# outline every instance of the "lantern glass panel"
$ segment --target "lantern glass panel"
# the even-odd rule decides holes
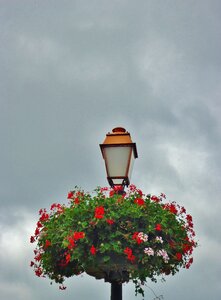
[[[129,169],[128,174],[128,178],[130,182],[130,180],[131,176],[134,163],[134,159],[135,159],[133,150],[132,153],[130,161]]]
[[[123,146],[119,147],[105,147],[104,150],[106,162],[107,170],[107,175],[110,177],[125,177],[129,174],[127,174],[128,170],[128,165],[130,162],[131,151],[131,147],[129,146]]]

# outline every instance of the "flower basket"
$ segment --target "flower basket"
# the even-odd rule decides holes
[[[103,256],[99,255],[96,259],[94,266],[88,266],[85,270],[85,272],[89,275],[94,277],[97,279],[103,279],[107,282],[117,282],[121,283],[130,281],[130,277],[129,275],[131,271],[136,269],[138,267],[134,264],[133,266],[130,265],[125,257],[125,256],[113,253],[111,253],[109,257],[110,257],[109,261],[105,263],[104,261],[103,263]]]
[[[52,203],[49,213],[45,208],[39,211],[40,215],[34,235],[29,239],[32,243],[37,242],[34,260],[30,263],[38,277],[47,277],[60,284],[60,289],[65,289],[63,283],[66,277],[78,275],[84,272],[98,279],[103,279],[107,282],[115,282],[122,283],[131,280],[135,283],[136,291],[143,293],[141,286],[148,278],[156,282],[158,276],[173,275],[182,267],[189,268],[193,261],[192,254],[194,249],[197,245],[191,216],[187,214],[185,209],[174,202],[167,202],[164,194],[158,196],[145,195],[133,185],[130,185],[126,193],[122,193],[119,189],[97,188],[93,196],[77,188],[68,194],[68,205]]]

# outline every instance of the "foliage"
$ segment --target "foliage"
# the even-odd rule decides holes
[[[122,283],[131,280],[135,283],[136,294],[139,293],[143,294],[142,286],[148,278],[156,282],[157,275],[174,275],[182,267],[189,268],[193,261],[192,253],[197,244],[194,240],[195,234],[193,227],[192,217],[186,213],[185,208],[178,205],[174,202],[166,202],[166,197],[163,193],[158,197],[145,194],[134,186],[130,185],[124,194],[120,187],[114,189],[104,188],[96,188],[94,195],[86,193],[77,187],[68,194],[68,205],[52,204],[49,213],[45,208],[39,211],[40,217],[34,234],[30,239],[31,243],[37,242],[34,260],[30,263],[38,277],[48,277],[58,283],[60,289],[65,289],[63,283],[65,278],[85,272],[99,279],[103,278],[105,281]]]

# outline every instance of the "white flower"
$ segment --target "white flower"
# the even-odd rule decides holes
[[[162,237],[158,236],[156,238],[157,243],[158,242],[163,243],[163,241]]]
[[[149,256],[153,256],[154,254],[154,250],[151,248],[149,247],[144,249],[144,253],[148,255]]]

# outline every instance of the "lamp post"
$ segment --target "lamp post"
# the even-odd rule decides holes
[[[108,184],[113,188],[117,186],[123,188],[118,190],[119,195],[124,193],[124,187],[130,185],[130,179],[134,160],[138,157],[137,149],[135,143],[133,143],[129,132],[127,132],[124,128],[120,127],[115,127],[112,132],[107,133],[104,142],[100,146],[106,169]],[[111,300],[122,300],[122,283],[113,280],[111,283]]]

